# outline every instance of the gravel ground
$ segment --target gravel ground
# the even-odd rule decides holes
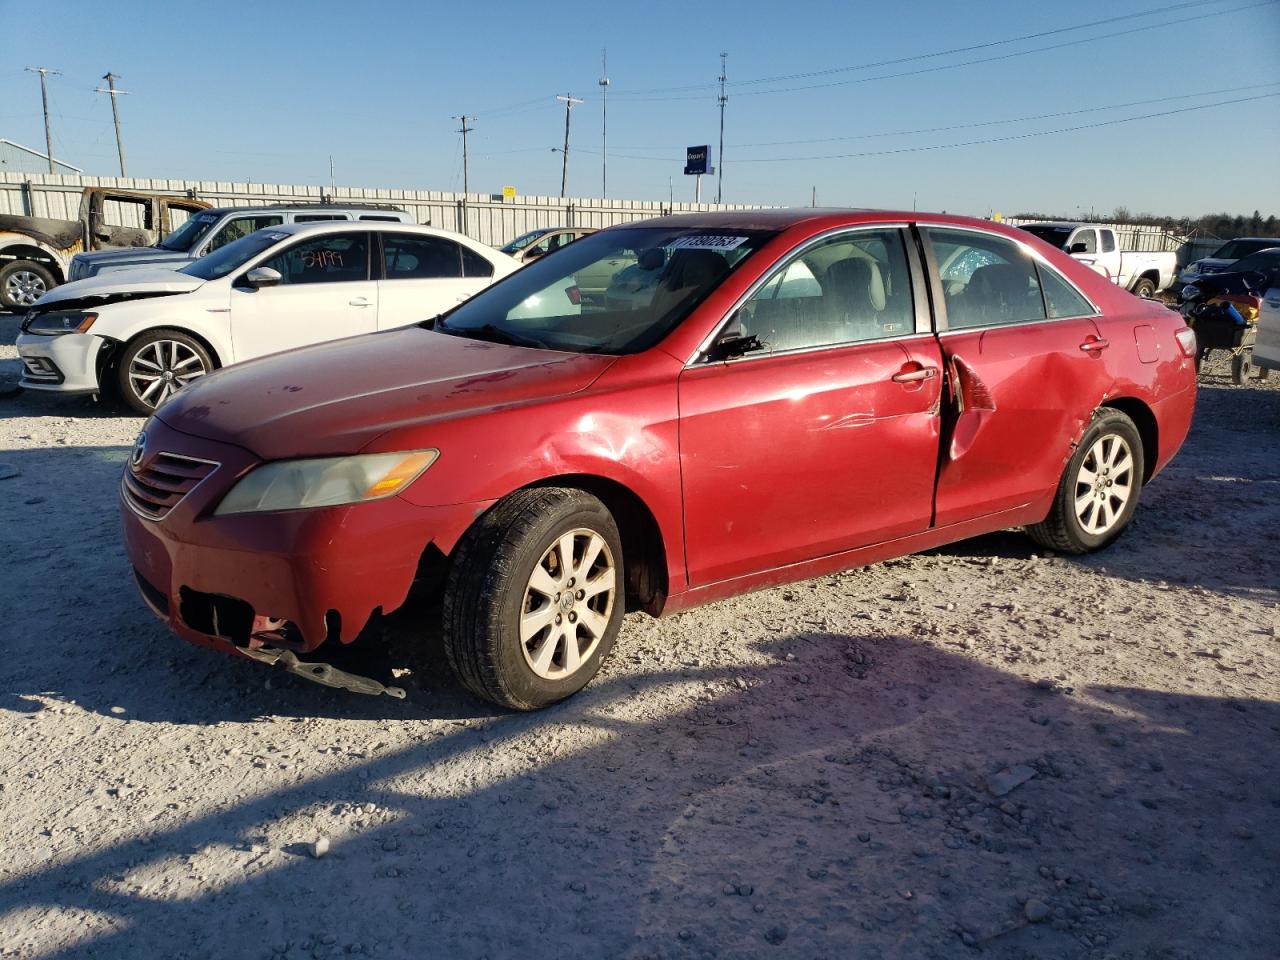
[[[506,715],[457,693],[440,673],[412,679],[408,701],[347,695],[183,645],[158,625],[135,596],[117,534],[115,481],[140,422],[90,404],[25,394],[0,400],[0,538],[5,606],[0,638],[0,954],[29,957],[655,957],[1267,958],[1280,956],[1280,564],[1280,381],[1239,388],[1207,376],[1187,447],[1146,493],[1132,530],[1108,551],[1082,560],[1042,555],[1016,532],[989,536],[910,558],[719,603],[664,621],[631,616],[601,677],[573,701],[536,715]],[[0,379],[14,372],[14,319],[0,318]]]

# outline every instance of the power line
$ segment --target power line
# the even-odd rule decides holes
[[[799,92],[913,76],[1002,61],[1128,35],[1232,14],[1275,4],[1280,0],[1257,0],[1259,1],[1230,9],[1140,26],[1095,36],[1066,41],[993,56],[985,56],[957,62],[874,76],[771,89],[738,91],[738,96],[763,96]],[[628,102],[662,102],[703,100],[707,94],[696,95],[651,97],[634,95]],[[862,67],[839,68],[851,70]],[[627,95],[621,92],[617,96]]]

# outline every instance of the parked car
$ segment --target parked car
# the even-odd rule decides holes
[[[1184,284],[1194,282],[1202,277],[1230,271],[1234,263],[1251,254],[1268,248],[1280,246],[1280,238],[1258,238],[1250,237],[1229,240],[1216,250],[1210,257],[1202,258],[1187,265],[1180,273],[1171,289],[1174,294],[1179,295]]]
[[[338,654],[382,642],[379,624],[415,591],[423,635],[438,630],[452,670],[469,691],[514,709],[534,709],[565,698],[587,684],[613,645],[625,610],[667,615],[709,600],[882,560],[1003,528],[1025,526],[1037,542],[1061,553],[1083,553],[1109,545],[1131,521],[1142,489],[1173,457],[1188,431],[1195,399],[1194,336],[1176,312],[1132,296],[1028,233],[969,218],[930,214],[798,210],[679,215],[602,230],[507,277],[432,323],[319,346],[228,368],[193,384],[155,411],[135,445],[120,488],[124,538],[138,587],[152,611],[190,642],[280,666],[328,684],[377,693],[383,681],[331,663]],[[660,251],[666,266],[648,302],[565,316],[527,306],[623,251]]]
[[[25,310],[48,291],[68,279],[70,259],[81,251],[122,247],[131,248],[146,247],[210,205],[192,198],[149,192],[90,187],[82,193],[77,220],[0,214],[0,308],[17,311]]]
[[[1280,371],[1280,283],[1276,283],[1263,295],[1256,328],[1256,338],[1252,362],[1265,373],[1272,371]]]
[[[568,245],[578,239],[595,231],[589,228],[547,228],[531,231],[518,237],[499,249],[523,263],[536,259],[548,253]]]
[[[263,206],[236,206],[213,208],[198,213],[153,246],[77,254],[72,258],[68,279],[74,281],[111,271],[144,267],[159,267],[176,270],[195,260],[259,229],[297,223],[358,220],[413,223],[413,217],[401,209],[385,204],[280,203]]]
[[[1227,350],[1231,356],[1231,377],[1237,385],[1245,384],[1256,375],[1265,378],[1270,369],[1266,364],[1256,364],[1256,340],[1264,334],[1259,323],[1268,291],[1280,287],[1280,246],[1258,251],[1234,262],[1231,271],[1202,276],[1195,282],[1184,285],[1180,293],[1180,312],[1196,333],[1198,347],[1197,370],[1212,350]]]
[[[1171,285],[1177,273],[1177,256],[1175,252],[1152,252],[1124,251],[1120,249],[1114,230],[1085,223],[1061,222],[1046,222],[1022,225],[1022,229],[1063,250],[1120,286],[1141,297],[1150,298]]]
[[[431,228],[399,223],[344,221],[276,226],[251,233],[176,271],[149,268],[123,271],[69,283],[45,295],[26,316],[16,345],[24,366],[22,387],[73,394],[98,393],[113,387],[133,410],[146,414],[182,388],[219,367],[308,344],[420,322],[452,307],[519,266],[511,258],[466,237]]]

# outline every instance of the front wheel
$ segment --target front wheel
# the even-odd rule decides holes
[[[1048,516],[1044,521],[1027,528],[1029,535],[1042,546],[1067,554],[1081,554],[1102,548],[1118,537],[1128,525],[1137,506],[1144,474],[1144,457],[1141,438],[1132,420],[1122,412],[1111,408],[1102,408],[1095,412],[1093,420],[1066,466]]]
[[[534,488],[511,494],[479,519],[460,542],[447,580],[443,603],[443,639],[448,662],[461,684],[476,695],[512,709],[531,710],[549,705],[576,693],[592,679],[616,639],[625,607],[622,545],[615,522],[603,502],[582,491],[566,488]]]
[[[156,407],[189,383],[213,371],[214,363],[208,351],[198,340],[178,330],[158,329],[142,335],[129,343],[120,355],[116,368],[116,379],[121,398],[133,411],[149,416]]]

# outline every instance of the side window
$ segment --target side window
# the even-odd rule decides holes
[[[395,216],[381,215],[362,215],[358,218],[363,221],[398,222],[405,222],[403,218]]]
[[[350,218],[340,214],[299,214],[294,217],[294,223],[302,223],[328,221],[345,220]]]
[[[150,200],[118,195],[104,194],[102,205],[102,221],[106,226],[154,230],[152,204]]]
[[[383,233],[382,238],[385,279],[457,278],[462,276],[462,259],[460,246],[452,241],[440,237],[390,233]]]
[[[942,284],[949,330],[1046,319],[1035,262],[1016,244],[1005,238],[973,232],[931,228],[927,232],[932,245]]]
[[[914,318],[908,266],[900,231],[893,229],[857,231],[834,237],[810,248],[781,266],[738,312],[731,332],[758,337],[763,346],[776,352],[866,341],[914,333]]]
[[[282,276],[282,284],[330,283],[368,280],[368,263],[369,235],[364,232],[326,234],[297,244],[259,265],[277,270]]]
[[[1095,313],[1094,308],[1070,285],[1053,270],[1039,263],[1038,270],[1048,310],[1048,316],[1052,319],[1071,317],[1089,316]]]
[[[233,218],[221,227],[210,242],[206,253],[212,252],[227,244],[265,227],[276,226],[283,224],[283,218],[278,215],[261,215],[259,216],[242,216]]]
[[[1101,230],[1102,253],[1108,253],[1113,252],[1116,248],[1115,236],[1113,231],[1108,229]]]
[[[464,277],[492,277],[494,270],[493,264],[480,254],[465,246],[461,246]]]
[[[1077,231],[1070,240],[1070,247],[1074,248],[1078,244],[1084,244],[1084,248],[1081,252],[1085,254],[1097,254],[1097,238],[1095,229],[1090,228]]]

